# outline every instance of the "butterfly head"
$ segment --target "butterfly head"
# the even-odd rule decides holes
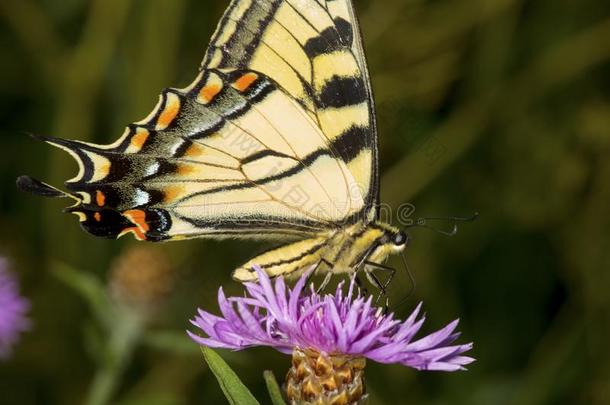
[[[394,254],[402,252],[408,245],[410,240],[409,235],[405,231],[397,229],[388,229],[385,234],[383,246],[387,250],[389,254]]]
[[[398,230],[389,235],[389,238],[395,249],[399,250],[403,250],[408,244],[410,240],[410,238],[408,234],[402,230]]]
[[[409,242],[409,237],[407,233],[399,229],[383,223],[374,223],[369,229],[369,231],[362,234],[362,245],[369,244],[370,248],[369,253],[367,257],[367,261],[381,263],[386,260],[389,256],[400,253],[405,249]]]
[[[371,258],[374,259],[384,260],[388,255],[399,253],[403,251],[409,243],[410,239],[409,235],[404,231],[400,229],[384,223],[375,223],[372,228],[371,239],[375,240],[375,246]]]

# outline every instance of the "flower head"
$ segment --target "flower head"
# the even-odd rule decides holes
[[[263,270],[257,269],[259,283],[244,283],[248,296],[227,298],[220,287],[218,298],[222,318],[201,310],[191,323],[205,333],[204,337],[189,332],[190,336],[199,344],[210,347],[239,350],[254,346],[268,346],[287,354],[297,350],[310,350],[332,356],[346,356],[369,359],[381,363],[397,363],[421,370],[433,370],[452,371],[463,369],[464,365],[471,363],[474,359],[461,355],[472,348],[472,344],[452,344],[460,335],[454,331],[459,321],[454,321],[438,331],[419,339],[413,340],[424,323],[425,316],[420,316],[421,303],[405,321],[395,319],[394,314],[384,314],[382,309],[374,307],[371,297],[362,296],[356,289],[353,279],[346,294],[341,282],[334,295],[319,295],[312,286],[309,290],[305,287],[309,274],[303,275],[292,289],[287,287],[282,277],[278,277],[272,282]]]
[[[10,354],[13,346],[18,340],[21,333],[29,329],[30,325],[29,321],[25,316],[30,307],[29,301],[19,295],[19,287],[16,278],[8,272],[6,259],[0,258],[0,359],[7,358]]]

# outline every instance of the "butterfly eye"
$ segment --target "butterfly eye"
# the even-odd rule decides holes
[[[399,246],[401,246],[406,245],[409,239],[408,235],[405,232],[401,231],[394,235],[393,240],[394,245]]]

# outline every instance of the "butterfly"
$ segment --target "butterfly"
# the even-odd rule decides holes
[[[233,278],[243,282],[257,279],[253,266],[258,265],[271,276],[296,275],[313,266],[329,275],[373,268],[391,269],[381,264],[389,255],[403,251],[408,241],[407,233],[379,220],[379,178],[376,122],[374,101],[357,18],[351,0],[233,0],[219,23],[195,80],[187,88],[164,90],[154,110],[144,120],[128,125],[121,137],[112,144],[104,145],[46,137],[40,139],[69,153],[78,162],[79,173],[66,183],[66,192],[25,175],[17,180],[21,188],[44,196],[69,196],[76,202],[65,211],[77,215],[83,228],[95,236],[115,238],[131,233],[136,239],[156,242],[189,238],[249,238],[284,242],[235,269]]]

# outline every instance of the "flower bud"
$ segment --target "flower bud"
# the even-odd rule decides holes
[[[161,250],[146,246],[130,247],[118,257],[111,266],[109,287],[111,295],[117,303],[140,307],[140,309],[152,309],[162,303],[172,290],[175,283],[175,275],[169,260]]]

